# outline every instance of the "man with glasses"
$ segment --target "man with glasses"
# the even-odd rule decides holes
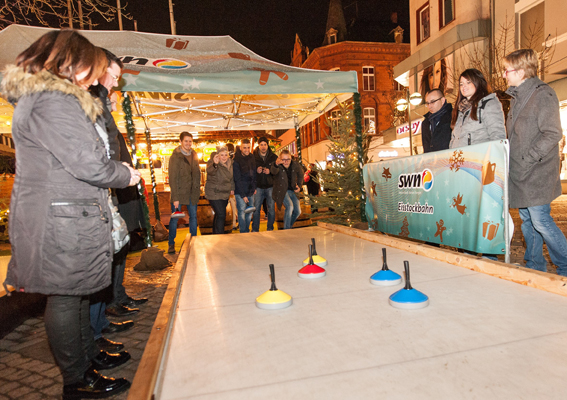
[[[274,183],[272,196],[279,210],[283,204],[285,208],[284,221],[284,229],[291,229],[301,213],[300,203],[297,194],[301,189],[304,172],[300,164],[296,161],[292,161],[292,157],[288,149],[283,149],[271,168],[271,172],[274,177]]]
[[[425,97],[426,101],[425,103],[429,110],[424,116],[424,120],[422,124],[422,144],[425,153],[430,152],[448,149],[451,139],[451,127],[452,105],[446,101],[442,91],[438,89],[433,89],[427,93]]]

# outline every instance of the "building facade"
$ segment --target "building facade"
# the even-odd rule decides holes
[[[481,70],[495,91],[505,91],[506,83],[502,76],[502,58],[512,50],[529,47],[537,51],[540,57],[540,78],[554,88],[559,98],[564,135],[567,128],[567,25],[562,20],[567,4],[564,0],[410,0],[410,39],[411,55],[394,68],[394,78],[401,84],[409,87],[410,92],[418,91],[423,94],[433,88],[442,88],[450,102],[454,101],[458,88],[458,77],[463,70],[473,67]],[[403,136],[407,136],[407,130],[399,127],[393,136],[388,135],[388,141],[395,140],[400,141]],[[424,115],[427,111],[423,105],[414,109],[417,115]],[[562,173],[565,180],[565,164]]]
[[[311,51],[302,44],[300,39],[297,35],[292,56],[292,65],[303,68],[325,70],[356,71],[361,102],[363,124],[370,134],[375,136],[392,124],[394,98],[399,97],[403,87],[394,80],[393,67],[410,55],[410,44],[395,43],[394,38],[397,31],[391,33],[392,42],[379,42],[350,40],[354,35],[349,36],[340,0],[331,0],[323,45]],[[338,110],[334,110],[314,121],[300,128],[302,155],[305,162],[326,161],[328,144],[327,135],[331,132],[327,122],[338,117]],[[398,26],[392,16],[391,26]]]

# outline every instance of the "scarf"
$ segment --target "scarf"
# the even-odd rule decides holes
[[[463,114],[467,111],[471,109],[472,105],[467,98],[463,98],[460,102],[458,106],[459,112],[463,113]]]

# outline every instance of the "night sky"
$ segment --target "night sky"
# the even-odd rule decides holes
[[[290,63],[296,33],[298,33],[303,43],[312,49],[320,46],[323,42],[329,5],[329,0],[174,0],[174,13],[177,24],[177,35],[197,35],[202,36],[229,35],[261,56],[285,64]],[[342,0],[347,24],[355,16],[358,8],[358,20],[365,20],[365,26],[379,25],[389,19],[391,11],[397,11],[400,25],[405,29],[404,42],[409,42],[409,1],[386,0]],[[169,18],[169,0],[129,0],[126,11],[136,19],[139,31],[171,34]],[[94,29],[118,29],[118,22],[102,23]],[[123,18],[124,30],[134,30],[134,22]],[[127,0],[121,0],[123,6]]]

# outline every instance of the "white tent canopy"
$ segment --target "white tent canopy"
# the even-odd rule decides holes
[[[134,97],[139,115],[145,118],[153,136],[167,137],[185,130],[199,134],[206,131],[288,129],[308,123],[335,106],[337,101],[345,101],[358,91],[356,72],[324,71],[296,68],[272,62],[257,55],[228,36],[210,37],[186,36],[176,36],[125,31],[80,31],[94,44],[105,48],[117,55],[125,64],[119,89],[130,93]],[[17,55],[50,29],[17,25],[11,25],[0,32],[0,69],[4,69],[5,65],[13,63]],[[136,129],[143,129],[143,125],[138,120]]]

